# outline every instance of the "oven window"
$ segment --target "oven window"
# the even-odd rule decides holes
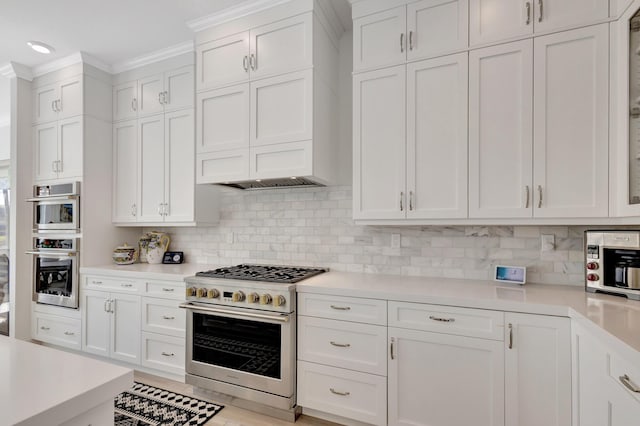
[[[36,207],[36,225],[55,224],[73,224],[73,203],[60,203],[58,204],[38,204]]]
[[[281,325],[261,322],[223,317],[207,314],[202,314],[193,312],[193,360],[209,364],[277,379],[281,379]]]
[[[73,259],[63,259],[35,256],[36,268],[36,292],[38,293],[69,297],[72,295],[72,275]]]

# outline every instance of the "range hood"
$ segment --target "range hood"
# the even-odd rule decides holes
[[[288,178],[264,179],[241,181],[237,182],[221,183],[218,185],[229,187],[245,190],[272,189],[277,188],[304,187],[312,187],[325,186],[325,185],[304,177],[290,177]]]

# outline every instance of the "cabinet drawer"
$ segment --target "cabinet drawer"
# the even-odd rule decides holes
[[[147,367],[177,374],[184,374],[185,352],[185,343],[183,338],[169,336],[159,335],[152,333],[142,332],[142,365]]]
[[[298,404],[305,407],[376,425],[385,425],[387,418],[387,379],[384,377],[299,361],[298,366]]]
[[[386,342],[387,328],[382,326],[363,324],[309,317],[298,316],[298,358],[307,361],[385,376],[387,371]]]
[[[33,323],[32,338],[44,342],[79,350],[81,349],[81,321],[77,319],[67,318],[62,318],[39,313],[33,313]]]
[[[613,353],[608,353],[609,363],[609,378],[614,381],[620,386],[624,388],[624,390],[639,402],[640,402],[640,366],[633,364]]]
[[[380,325],[387,325],[387,302],[383,300],[369,299],[359,299],[347,297],[320,295],[304,293],[298,293],[298,314],[301,316],[310,316]]]
[[[408,329],[420,330],[497,340],[504,340],[504,313],[496,311],[435,305],[400,302],[389,302],[389,326]]]
[[[145,284],[145,294],[154,297],[178,300],[184,300],[185,296],[185,287],[184,282],[160,281],[147,281]]]
[[[143,283],[138,281],[127,278],[118,278],[98,276],[85,276],[82,281],[83,287],[87,289],[110,291],[128,293],[140,293],[143,288]]]
[[[179,308],[179,301],[150,298],[142,298],[142,329],[146,331],[170,335],[178,337],[184,337],[186,328],[185,311]]]

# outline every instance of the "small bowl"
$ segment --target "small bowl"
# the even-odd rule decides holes
[[[118,247],[113,251],[112,258],[115,263],[119,265],[127,265],[132,264],[136,262],[138,257],[138,251],[133,247],[126,244]]]

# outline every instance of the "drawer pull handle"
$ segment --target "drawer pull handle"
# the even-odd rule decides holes
[[[73,332],[65,331],[64,334],[68,336],[72,336],[76,334]]]
[[[173,316],[163,316],[163,319],[168,320],[173,320],[176,318]]]
[[[629,376],[625,374],[625,375],[619,377],[620,382],[628,389],[633,392],[636,393],[640,393],[640,388],[635,385],[631,380]]]
[[[168,357],[172,357],[176,355],[173,353],[162,352],[161,354],[164,356]]]
[[[342,396],[346,396],[350,395],[350,392],[341,392],[334,390],[336,389],[330,388],[331,393],[335,394],[336,395]]]
[[[395,338],[392,337],[390,343],[390,356],[391,360],[393,360],[395,359],[394,348]]]
[[[124,287],[128,288],[133,287],[133,284],[122,283],[121,286]]]
[[[349,306],[344,307],[332,305],[330,305],[331,308],[335,310],[340,310],[347,311],[351,309]]]
[[[508,348],[511,349],[513,348],[513,326],[510,322],[508,325],[509,333],[509,339]]]
[[[448,322],[453,322],[456,320],[453,318],[442,318],[433,316],[429,316],[429,320],[430,319],[434,321],[445,322],[450,323]]]
[[[167,292],[172,292],[175,290],[172,288],[162,288],[162,291]]]
[[[50,330],[50,327],[41,326],[40,329],[43,330],[47,331]]]
[[[351,346],[351,345],[347,343],[348,344],[343,344],[337,343],[333,341],[330,341],[330,344],[334,346],[339,347],[347,348]]]
[[[101,285],[102,283],[102,281],[98,281],[94,280],[91,282],[96,285]]]

